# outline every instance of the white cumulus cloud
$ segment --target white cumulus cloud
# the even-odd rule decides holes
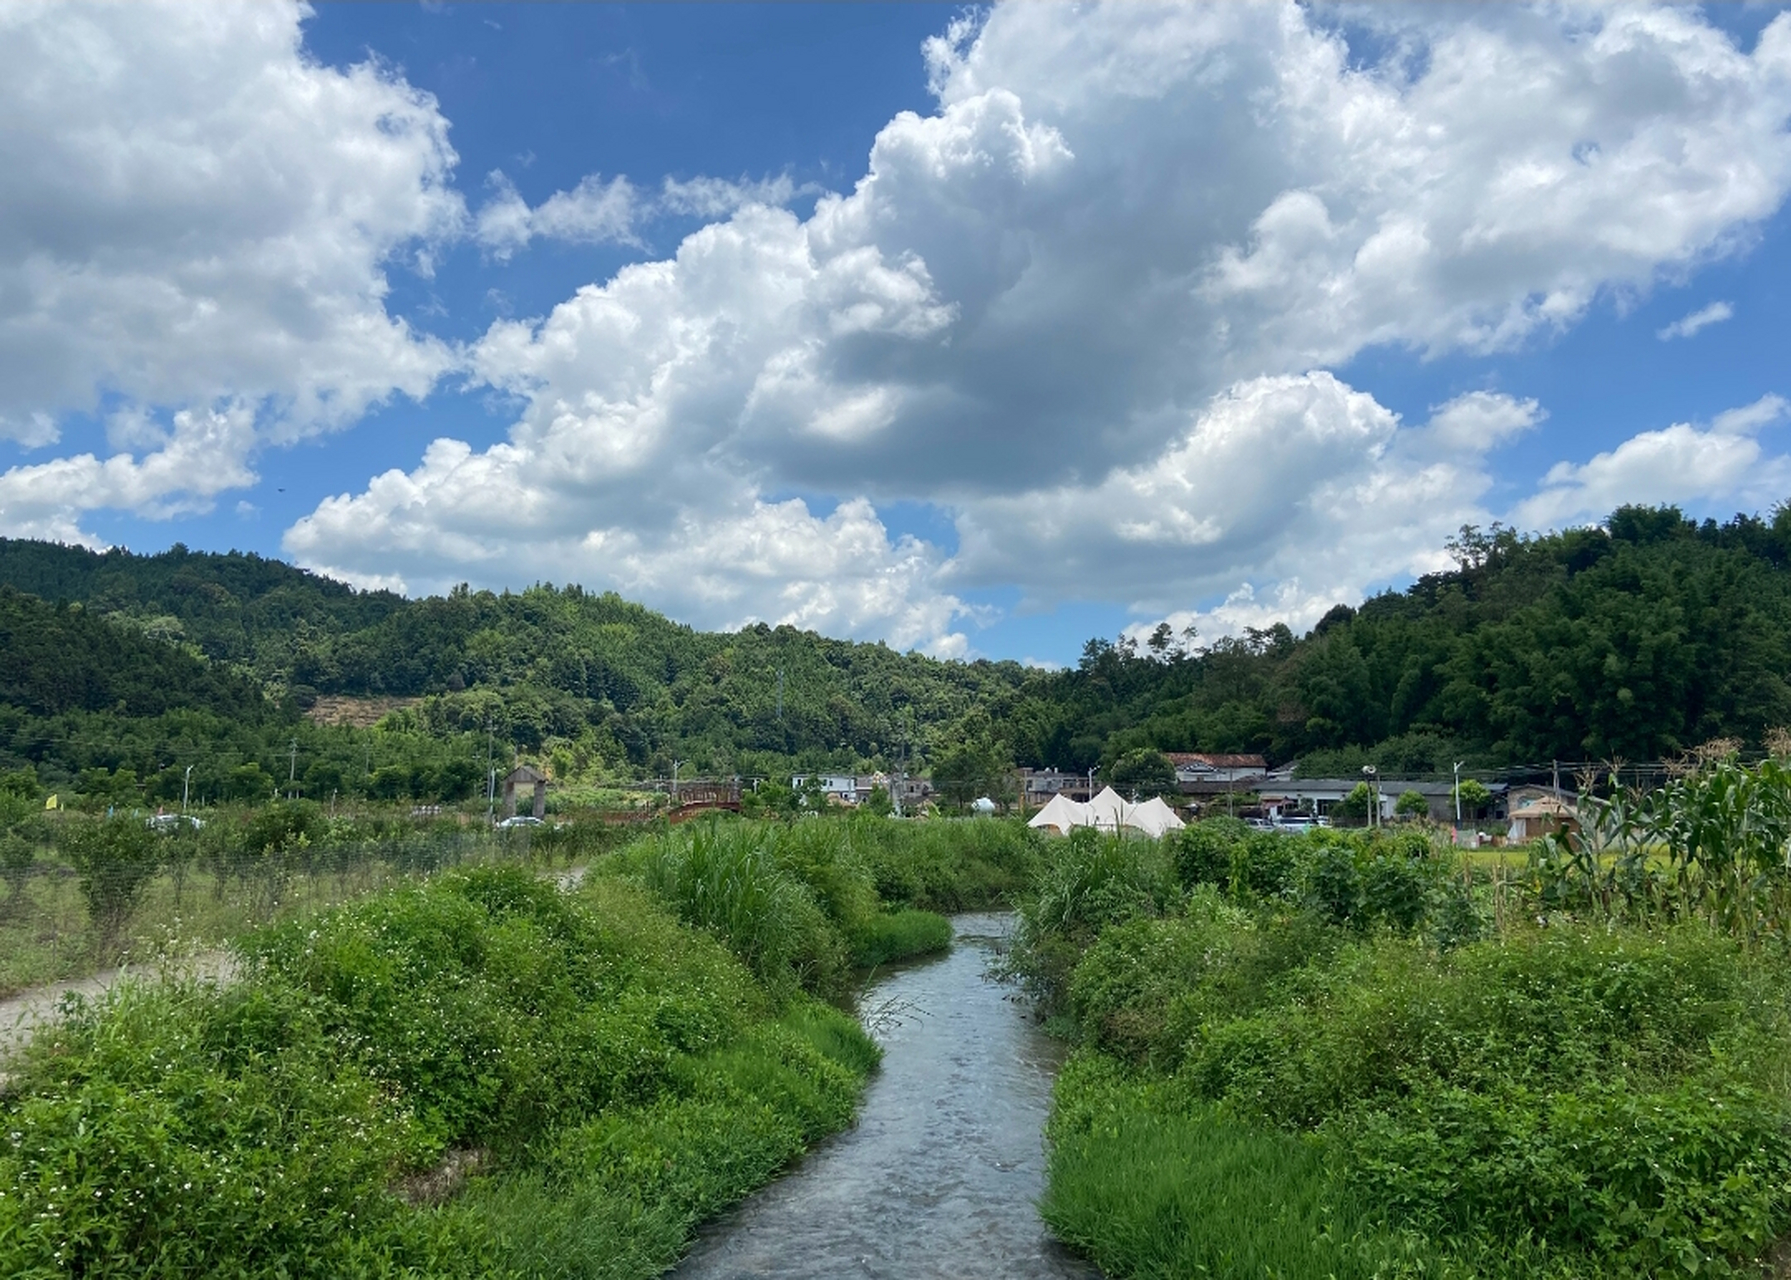
[[[448,183],[455,157],[435,101],[373,61],[343,70],[321,66],[301,48],[302,6],[285,0],[107,5],[76,2],[0,6],[0,171],[0,435],[38,448],[56,442],[64,416],[123,401],[131,427],[113,434],[120,453],[104,461],[89,454],[13,469],[0,484],[0,521],[13,533],[49,530],[76,539],[80,512],[108,505],[161,514],[205,504],[221,489],[249,481],[248,457],[260,440],[281,440],[351,422],[396,391],[421,397],[451,360],[448,348],[386,313],[387,269],[460,233],[464,204]],[[228,431],[197,424],[228,420]]]
[[[1515,520],[1524,527],[1547,528],[1598,518],[1624,503],[1699,505],[1726,500],[1758,505],[1781,499],[1791,490],[1791,457],[1769,453],[1757,433],[1791,415],[1791,404],[1778,395],[1768,395],[1753,403],[1718,415],[1706,428],[1684,422],[1639,433],[1584,463],[1558,462],[1546,475],[1538,492],[1515,507]]]
[[[1014,583],[1039,604],[1091,591],[1148,611],[1238,590],[1302,617],[1366,583],[1433,566],[1449,531],[1485,514],[1486,454],[1544,419],[1534,400],[1471,392],[1412,425],[1324,371],[1377,344],[1473,355],[1503,350],[1572,325],[1602,293],[1631,295],[1739,248],[1791,189],[1791,17],[1776,18],[1747,53],[1689,9],[1415,9],[1374,13],[1399,56],[1367,61],[1308,7],[1283,2],[1196,7],[1126,3],[1077,7],[1013,4],[961,21],[926,50],[937,109],[890,120],[851,192],[822,196],[806,220],[755,200],[686,239],[672,258],[633,265],[533,321],[496,324],[471,354],[476,376],[525,403],[505,442],[455,464],[482,477],[478,496],[443,484],[438,462],[325,504],[286,543],[310,563],[370,569],[411,547],[427,549],[431,580],[446,578],[464,537],[495,560],[547,537],[584,548],[579,575],[638,586],[664,605],[692,599],[629,567],[645,553],[705,555],[788,506],[787,492],[844,495],[848,505],[910,499],[942,505],[958,522],[957,552],[885,540],[866,563],[909,562],[858,629],[956,618],[963,587]],[[805,570],[736,577],[741,595],[708,594],[703,619],[793,610],[791,590],[833,600]],[[824,561],[846,533],[792,511]],[[383,533],[401,508],[408,541]]]
[[[309,564],[415,588],[529,569],[617,587],[701,623],[766,618],[962,651],[969,587],[1015,583],[1037,604],[1094,591],[1148,613],[1212,605],[1240,621],[1268,607],[1305,619],[1342,591],[1431,567],[1449,530],[1484,513],[1489,453],[1544,422],[1543,406],[1519,396],[1471,391],[1409,424],[1330,372],[1375,345],[1475,358],[1550,339],[1604,297],[1628,299],[1745,248],[1791,187],[1791,16],[1776,17],[1745,50],[1689,8],[1407,8],[1337,14],[1284,0],[1229,4],[1004,5],[958,22],[925,49],[934,107],[889,120],[856,183],[797,216],[790,179],[634,181],[596,175],[533,206],[499,173],[474,216],[449,184],[454,158],[436,103],[379,65],[331,70],[304,56],[296,5],[16,6],[0,13],[1,111],[0,434],[45,449],[68,411],[106,407],[114,456],[33,461],[0,479],[0,521],[72,529],[96,505],[167,514],[246,480],[261,443],[348,421],[396,390],[419,396],[453,363],[519,407],[498,445],[437,440],[419,461],[333,496],[286,532],[286,549]],[[578,289],[545,316],[502,321],[458,354],[387,315],[384,271],[466,235],[496,261],[541,237],[642,246],[642,227],[666,215],[714,219],[665,256]],[[1680,492],[1733,493],[1774,474],[1758,406],[1740,417],[1644,432],[1606,456],[1557,468],[1519,512],[1547,523],[1607,498],[1647,498],[1676,464]],[[931,503],[957,522],[955,550],[892,533],[879,511],[892,501]],[[184,471],[157,463],[204,438],[213,452]]]

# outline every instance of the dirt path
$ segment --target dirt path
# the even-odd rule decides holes
[[[54,1020],[61,1000],[70,993],[88,997],[102,995],[124,978],[153,979],[161,974],[163,966],[151,964],[123,966],[35,987],[0,1000],[0,1086],[7,1079],[3,1064],[11,1054],[28,1042],[39,1026]],[[209,950],[177,963],[177,969],[202,978],[228,980],[234,975],[232,956],[225,950]],[[552,880],[563,892],[571,892],[581,884],[590,867],[582,865],[555,872],[543,872],[541,877]]]
[[[153,980],[163,971],[160,965],[127,965],[78,978],[65,980],[30,989],[0,1001],[0,1067],[15,1050],[26,1044],[39,1027],[55,1018],[59,1004],[65,995],[74,994],[87,997],[102,995],[119,981],[128,978]],[[175,965],[180,972],[189,972],[198,977],[227,980],[233,974],[233,960],[227,951],[215,950],[200,953]],[[0,1069],[0,1081],[5,1073]]]

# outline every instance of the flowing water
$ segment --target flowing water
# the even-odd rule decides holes
[[[857,1127],[820,1145],[796,1169],[705,1229],[676,1275],[681,1280],[867,1277],[912,1280],[939,1277],[1089,1278],[1099,1275],[1050,1239],[1035,1210],[1045,1174],[1041,1134],[1062,1049],[1039,1031],[1012,993],[985,973],[1012,926],[1009,915],[966,915],[955,918],[956,945],[947,957],[890,971],[867,988],[860,1003],[885,1050],[883,1065],[866,1092]]]

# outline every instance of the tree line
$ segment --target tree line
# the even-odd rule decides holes
[[[363,591],[264,557],[173,549],[151,556],[0,539],[0,770],[32,770],[43,784],[167,797],[190,763],[210,795],[248,798],[298,783],[298,790],[451,799],[480,790],[488,756],[537,758],[565,777],[722,773],[771,776],[819,767],[929,770],[955,791],[991,792],[1014,765],[1155,775],[1163,751],[1255,752],[1313,773],[1352,772],[1370,762],[1390,773],[1445,773],[1456,760],[1484,769],[1554,759],[1660,759],[1719,736],[1754,744],[1791,719],[1791,511],[1695,522],[1673,507],[1628,507],[1596,526],[1540,535],[1466,528],[1448,546],[1455,566],[1356,605],[1339,604],[1302,636],[1284,624],[1210,640],[1160,627],[1146,638],[1090,639],[1073,669],[1042,673],[1011,662],[953,662],[761,623],[728,633],[697,631],[611,593],[541,584],[519,592],[456,590],[420,600]],[[314,726],[304,711],[327,695],[401,697],[410,701],[373,730]]]

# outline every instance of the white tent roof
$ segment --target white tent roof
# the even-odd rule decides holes
[[[1161,836],[1170,831],[1183,828],[1185,824],[1160,797],[1153,797],[1143,803],[1131,808],[1126,817],[1126,825],[1136,828],[1155,838]]]
[[[1054,796],[1027,824],[1035,828],[1051,827],[1067,835],[1072,828],[1092,826],[1109,833],[1131,828],[1154,838],[1186,825],[1161,798],[1154,798],[1141,804],[1129,804],[1108,786],[1087,803],[1076,802],[1060,794]]]
[[[1087,805],[1070,799],[1062,794],[1057,794],[1035,815],[1030,819],[1028,825],[1034,828],[1054,827],[1066,836],[1073,827],[1091,825]]]
[[[1093,825],[1103,830],[1116,831],[1124,824],[1126,815],[1131,808],[1109,785],[1090,800],[1086,806],[1089,818],[1088,825]]]

